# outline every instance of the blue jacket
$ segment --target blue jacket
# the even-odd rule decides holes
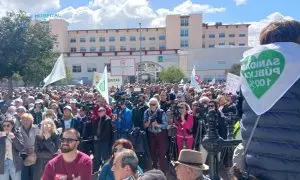
[[[122,131],[131,130],[132,128],[132,111],[127,108],[126,108],[122,110],[121,111],[120,113],[118,109],[117,108],[114,112],[115,115],[116,113],[121,120],[119,122],[117,119],[116,124],[116,130]]]
[[[262,115],[255,131],[247,152],[245,160],[246,168],[250,174],[252,174],[259,179],[268,180],[300,180],[300,80],[298,80],[271,109]],[[245,100],[243,103],[243,114],[241,124],[241,132],[245,147],[254,126],[257,116],[252,110]]]

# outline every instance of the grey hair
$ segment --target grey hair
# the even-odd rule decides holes
[[[133,150],[127,149],[122,149],[119,153],[120,156],[122,157],[121,162],[121,166],[123,169],[126,165],[130,165],[128,166],[130,167],[132,172],[133,172],[133,174],[137,172],[138,163],[138,159],[136,154]]]
[[[160,109],[160,105],[157,99],[155,98],[151,98],[149,101],[149,107],[151,103],[151,102],[155,102],[157,104],[157,108]]]

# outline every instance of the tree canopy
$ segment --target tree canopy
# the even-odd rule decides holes
[[[177,83],[181,81],[185,76],[183,72],[180,69],[173,66],[171,67],[170,67],[164,70],[160,73],[160,79],[164,82],[173,83]]]
[[[16,73],[22,76],[24,82],[27,84],[37,85],[50,73],[54,63],[59,54],[53,53],[53,48],[55,41],[55,37],[51,33],[49,25],[47,22],[42,22],[32,21],[30,16],[28,16],[25,12],[21,11],[16,13],[14,12],[8,12],[5,16],[0,19],[0,78],[12,79],[12,76]]]

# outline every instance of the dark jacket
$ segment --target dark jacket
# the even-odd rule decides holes
[[[72,118],[71,121],[71,128],[75,128],[77,131],[82,132],[82,123],[75,118]],[[65,124],[63,119],[60,119],[59,122],[59,127],[61,127],[64,132],[65,129]]]
[[[18,131],[14,132],[15,137],[16,138],[12,139],[12,144],[13,150],[12,148],[13,154],[13,159],[14,165],[16,169],[17,172],[21,170],[23,166],[23,161],[20,153],[22,152],[24,148],[22,135],[18,132],[16,132]],[[0,174],[4,174],[4,166],[5,152],[6,152],[5,148],[5,144],[6,136],[4,137],[0,137]]]
[[[144,117],[144,113],[149,107],[146,105],[142,106],[141,108],[137,107],[135,107],[132,111],[132,122],[134,127],[138,127],[143,130],[144,129],[144,125],[143,121]]]
[[[281,98],[271,109],[262,115],[256,128],[251,142],[246,155],[246,168],[250,174],[252,174],[259,179],[268,180],[296,180],[300,179],[300,111],[300,80],[298,80]],[[253,129],[255,122],[258,117],[252,110],[246,101],[244,99],[243,106],[243,114],[241,124],[241,130],[243,141],[247,142]]]
[[[96,135],[97,133],[97,139],[100,141],[111,142],[112,138],[112,121],[110,117],[109,116],[105,116],[101,118],[99,118]]]
[[[42,176],[44,169],[45,166],[48,162],[50,160],[54,157],[57,152],[59,148],[59,135],[54,133],[53,133],[49,139],[45,140],[45,139],[40,137],[40,135],[37,135],[35,141],[35,152],[37,156],[37,160],[35,166],[35,171],[33,177],[34,180],[40,180]]]

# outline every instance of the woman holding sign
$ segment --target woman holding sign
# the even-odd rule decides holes
[[[300,23],[297,21],[284,21],[282,22],[274,22],[267,26],[260,34],[260,42],[261,46],[254,48],[244,53],[241,69],[241,91],[244,98],[243,105],[243,114],[241,122],[241,131],[245,150],[243,159],[245,159],[244,166],[246,171],[259,179],[270,180],[300,180],[300,94],[300,69],[299,71],[300,63]]]

